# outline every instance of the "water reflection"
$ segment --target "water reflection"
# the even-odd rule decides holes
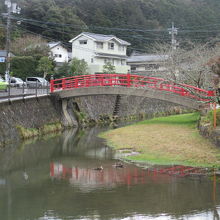
[[[60,163],[50,163],[50,175],[52,179],[60,180],[64,179],[68,180],[71,185],[77,186],[81,188],[92,189],[100,189],[100,187],[111,188],[121,185],[126,185],[128,186],[138,184],[145,184],[150,181],[157,182],[170,182],[171,180],[169,176],[165,175],[158,175],[157,173],[149,171],[141,170],[136,167],[127,164],[124,168],[115,168],[114,165],[108,165],[103,167],[104,170],[98,171],[93,168],[86,168],[74,166],[72,167],[68,167]]]
[[[200,178],[180,177],[176,175],[170,175],[170,169],[175,173],[180,170],[176,168],[164,168],[156,171],[152,169],[144,170],[130,164],[125,164],[123,168],[115,168],[114,153],[101,139],[97,138],[97,133],[101,132],[102,128],[93,128],[93,129],[81,131],[71,130],[65,132],[61,135],[36,140],[32,143],[28,143],[19,148],[10,148],[0,154],[0,219],[5,220],[12,220],[79,219],[142,219],[219,219],[220,206],[219,189],[220,184],[216,175],[213,179],[204,177]],[[180,173],[185,175],[191,168],[183,169]],[[103,171],[94,170],[93,168],[103,166]]]

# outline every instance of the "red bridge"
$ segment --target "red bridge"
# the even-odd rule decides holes
[[[56,93],[62,98],[67,98],[72,97],[93,95],[110,94],[117,94],[128,95],[141,96],[158,99],[175,103],[197,109],[199,109],[201,105],[200,101],[211,102],[211,96],[214,96],[214,92],[198,88],[190,85],[182,84],[177,84],[166,80],[161,78],[150,77],[137,75],[125,74],[98,74],[94,75],[87,75],[75,76],[61,79],[51,80],[51,93]]]

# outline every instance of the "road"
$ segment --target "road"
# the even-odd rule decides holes
[[[29,89],[30,88],[17,88],[11,87],[7,92],[5,91],[1,91],[0,89],[0,102],[10,101],[22,99],[27,98],[33,97],[37,97],[44,96],[49,94],[49,88],[36,88],[38,89],[33,88]]]

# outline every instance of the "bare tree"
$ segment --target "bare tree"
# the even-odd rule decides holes
[[[213,80],[215,74],[213,65],[210,65],[210,61],[215,57],[220,57],[220,46],[211,47],[207,44],[203,45],[199,44],[188,43],[185,48],[178,48],[175,50],[171,49],[170,45],[156,45],[155,50],[157,54],[161,54],[162,56],[167,55],[167,59],[165,65],[167,71],[160,76],[168,80],[171,80],[177,83],[184,83],[188,84],[193,85],[200,88],[207,88],[213,85]],[[219,63],[219,70],[220,68],[220,61]],[[218,68],[214,65],[216,69]]]
[[[49,52],[49,48],[47,45],[47,41],[45,40],[40,36],[29,35],[25,35],[21,37],[12,42],[11,47],[12,52],[16,55],[21,56],[31,56],[35,55],[44,56],[48,56]]]

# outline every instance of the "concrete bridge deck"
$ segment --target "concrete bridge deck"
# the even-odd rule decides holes
[[[151,98],[169,102],[188,107],[193,109],[200,110],[204,105],[204,104],[196,100],[186,96],[182,96],[172,92],[156,90],[151,88],[144,88],[126,87],[122,87],[118,86],[112,87],[105,86],[101,87],[102,86],[98,86],[96,87],[87,87],[71,89],[63,90],[57,90],[52,93],[53,94],[58,96],[62,99],[66,99],[74,97],[88,96],[97,95],[120,95],[133,96],[137,96]]]

